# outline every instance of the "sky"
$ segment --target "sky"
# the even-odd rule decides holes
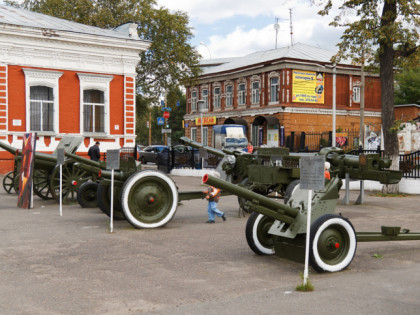
[[[157,0],[158,5],[172,10],[179,10],[187,13],[190,19],[190,25],[194,34],[191,44],[196,47],[204,59],[210,59],[243,56],[253,52],[274,49],[276,45],[276,32],[274,26],[277,20],[280,27],[277,36],[277,48],[291,46],[290,9],[292,9],[293,43],[303,43],[337,52],[336,44],[340,41],[342,30],[328,25],[336,14],[322,17],[316,13],[322,8],[312,4],[310,0],[266,0],[262,1],[246,0]]]

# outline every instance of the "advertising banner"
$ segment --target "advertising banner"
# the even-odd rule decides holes
[[[292,81],[293,85],[292,90],[292,101],[295,102],[305,103],[324,104],[324,74],[319,72],[305,71],[297,70],[293,70],[293,77]]]
[[[22,157],[20,166],[19,179],[19,185],[17,207],[24,208],[28,209],[32,208],[33,177],[34,161],[35,150],[36,142],[36,133],[29,133],[23,135]]]
[[[203,125],[215,125],[216,123],[216,116],[212,116],[208,117],[203,117]],[[194,119],[196,120],[195,121],[196,125],[201,125],[201,118],[199,117]]]

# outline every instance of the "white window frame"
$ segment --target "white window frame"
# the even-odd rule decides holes
[[[233,88],[233,84],[228,84],[230,85],[226,85],[226,99],[225,106],[228,107],[232,107],[233,105],[233,93],[234,89]],[[232,91],[228,92],[228,88],[232,89],[230,90]]]
[[[270,78],[270,104],[275,104],[279,102],[279,82],[280,80],[278,76],[274,76]],[[277,83],[275,84],[273,84],[272,80],[275,79],[277,80]],[[275,87],[275,92],[273,92],[273,87]],[[273,101],[273,97],[274,95],[275,99]]]
[[[360,103],[361,92],[361,88],[359,86],[355,86],[354,88],[353,86],[353,95],[352,99],[354,103]]]
[[[251,81],[252,95],[251,100],[251,104],[255,105],[260,103],[260,85],[261,87],[260,81],[253,81],[252,83]],[[258,84],[258,88],[254,88],[254,84]]]
[[[197,110],[197,94],[198,94],[197,90],[193,90],[192,92],[191,90],[191,110],[192,112],[196,112]]]
[[[197,129],[196,127],[192,127],[191,130],[191,140],[196,141],[197,141]]]
[[[204,102],[203,107],[199,110],[204,112],[208,111],[208,97],[209,93],[207,92],[210,91],[206,88],[205,88],[201,90],[202,94],[202,100],[204,100]]]
[[[79,78],[80,86],[80,124],[79,129],[81,134],[85,136],[106,135],[110,135],[110,106],[109,102],[110,96],[110,82],[113,80],[114,76],[110,75],[89,74],[85,73],[77,73]],[[85,132],[83,126],[84,128],[83,99],[83,90],[101,90],[104,94],[104,132]]]
[[[217,86],[219,87],[214,87],[213,100],[213,104],[214,108],[220,108],[221,106],[221,87]],[[215,92],[218,90],[218,93]]]
[[[238,106],[244,106],[246,103],[246,83],[239,83],[238,86],[238,98],[237,96],[238,102]],[[243,87],[243,89],[240,88]]]
[[[25,77],[25,91],[26,113],[26,132],[30,131],[30,89],[33,86],[45,86],[53,89],[53,108],[54,112],[53,117],[53,131],[36,131],[38,135],[56,135],[59,131],[59,78],[62,76],[63,72],[55,71],[44,70],[34,69],[23,69]]]

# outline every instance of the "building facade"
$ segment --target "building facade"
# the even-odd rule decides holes
[[[139,61],[139,54],[147,49],[150,43],[140,39],[137,34],[137,25],[132,23],[126,24],[112,30],[107,30],[72,22],[0,4],[0,140],[17,148],[22,149],[22,137],[24,133],[37,132],[37,151],[52,152],[64,135],[84,135],[84,142],[79,148],[79,152],[86,152],[96,141],[100,141],[102,151],[123,146],[135,146],[135,115],[136,67]],[[11,154],[0,149],[0,172],[4,173],[13,167]]]
[[[273,50],[254,53],[243,57],[218,60],[210,60],[202,62],[203,71],[196,84],[186,87],[187,103],[187,113],[184,117],[186,136],[212,146],[212,125],[231,123],[247,125],[247,136],[253,145],[287,146],[291,135],[302,132],[320,132],[332,130],[334,86],[335,84],[336,114],[336,127],[337,131],[351,129],[359,130],[360,122],[361,88],[361,68],[347,63],[339,63],[334,67],[331,60],[335,52],[302,44]],[[367,73],[365,77],[364,118],[365,125],[380,131],[381,121],[380,80],[378,75]],[[201,127],[201,116],[204,120]]]

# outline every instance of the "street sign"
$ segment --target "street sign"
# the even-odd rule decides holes
[[[162,117],[157,117],[157,124],[158,126],[161,125],[163,126],[164,124],[164,118]]]
[[[162,129],[162,133],[171,133],[171,129]]]
[[[163,100],[161,100],[161,106],[165,106],[165,101]]]
[[[164,111],[162,112],[166,111],[171,112],[172,108],[171,110],[171,107],[161,107],[161,111]]]
[[[179,108],[180,104],[180,102],[179,99],[176,103],[176,107],[177,105]]]
[[[166,111],[163,113],[163,117],[166,119],[168,119],[170,117],[170,113]]]

